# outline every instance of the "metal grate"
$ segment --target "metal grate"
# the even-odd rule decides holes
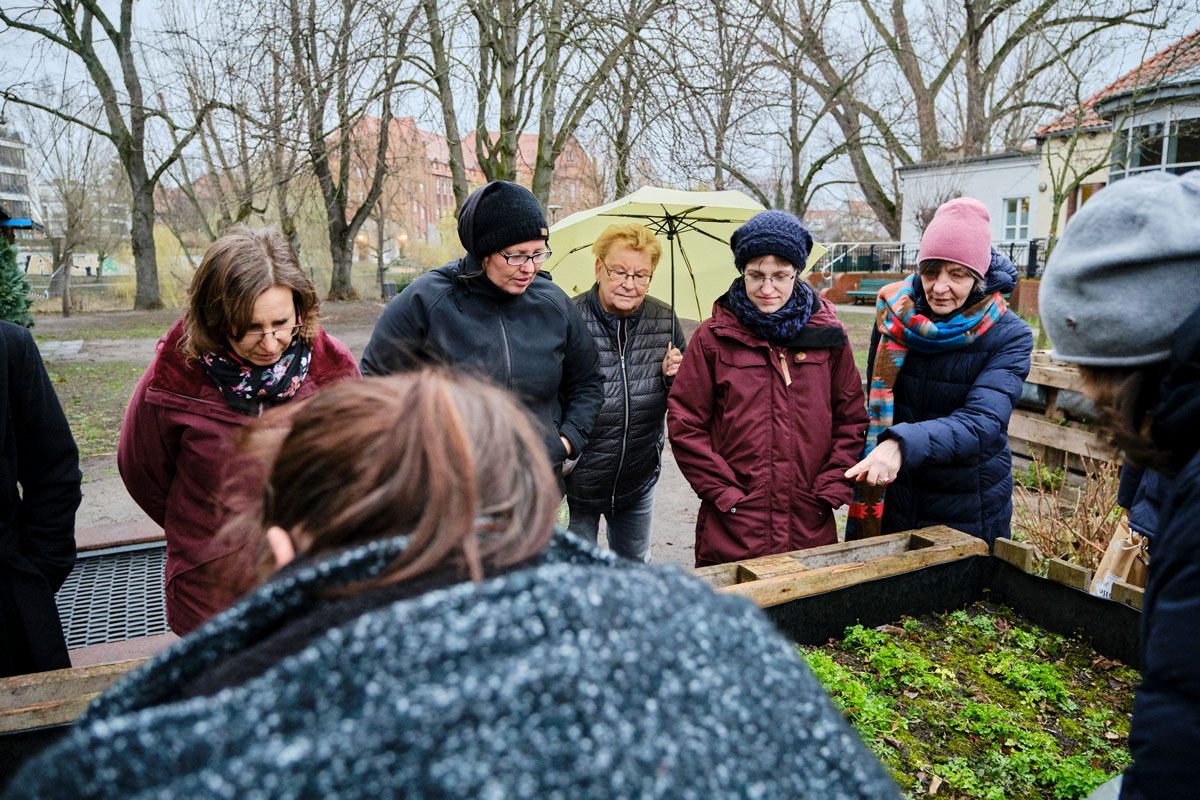
[[[55,597],[69,649],[121,641],[160,634],[167,632],[164,592],[165,545],[157,544],[149,547],[130,548],[90,555],[81,555],[74,569]]]

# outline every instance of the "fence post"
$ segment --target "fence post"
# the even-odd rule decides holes
[[[1038,239],[1033,239],[1029,241],[1028,250],[1028,255],[1026,272],[1029,279],[1034,279],[1037,273],[1038,251]]]

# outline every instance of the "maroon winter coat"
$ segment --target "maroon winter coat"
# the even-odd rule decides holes
[[[156,523],[163,527],[167,542],[166,589],[167,623],[173,631],[183,636],[237,599],[245,587],[232,576],[242,577],[241,544],[216,537],[231,508],[220,499],[231,468],[233,434],[253,418],[232,410],[197,360],[187,360],[178,349],[183,329],[181,320],[158,342],[156,356],[143,375],[126,410],[118,450],[118,469],[131,496]],[[308,376],[293,399],[301,399],[336,381],[360,375],[354,356],[342,343],[320,330],[314,342]],[[262,480],[245,473],[236,480]]]
[[[688,347],[668,398],[668,431],[676,463],[702,501],[696,525],[696,565],[703,566],[829,544],[837,540],[832,510],[852,500],[852,487],[842,474],[861,456],[867,421],[861,378],[833,305],[823,298],[804,330],[826,328],[836,346],[794,350],[772,346],[751,332],[718,302],[711,317],[698,328]]]

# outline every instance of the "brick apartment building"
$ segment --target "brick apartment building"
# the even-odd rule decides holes
[[[406,248],[417,244],[440,245],[443,236],[452,233],[455,206],[447,140],[443,135],[418,128],[412,116],[393,119],[389,129],[388,169],[379,203],[358,235],[358,259],[369,260],[381,248],[387,261],[403,255]],[[596,166],[573,136],[558,158],[547,211],[551,223],[577,211],[596,206],[603,200]],[[354,147],[348,194],[352,206],[365,198],[373,168],[380,120],[370,116],[359,125],[362,145]],[[519,183],[531,185],[537,149],[537,135],[525,134],[518,138],[517,170]],[[475,156],[475,132],[465,135],[462,146],[467,176],[473,188],[486,180]]]

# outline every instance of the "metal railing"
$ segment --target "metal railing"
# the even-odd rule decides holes
[[[911,272],[917,267],[920,242],[883,241],[879,242],[845,242],[825,243],[828,251],[814,267],[813,271],[822,274],[828,281],[834,273],[852,272]],[[992,242],[992,247],[1012,260],[1022,277],[1039,278],[1045,268],[1046,239],[1032,239],[1028,240]]]

